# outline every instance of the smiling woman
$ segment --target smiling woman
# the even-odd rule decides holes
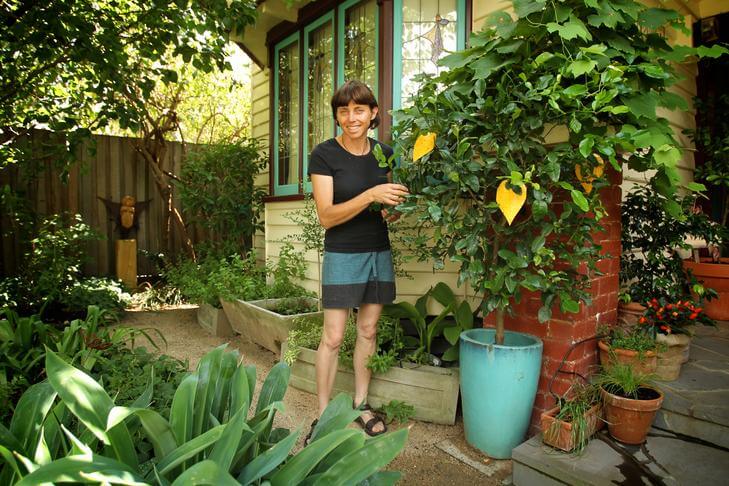
[[[366,402],[371,373],[366,364],[376,347],[377,322],[384,304],[392,303],[395,296],[394,274],[386,218],[391,218],[387,211],[371,208],[372,203],[398,205],[407,194],[407,187],[390,183],[389,168],[380,167],[373,153],[373,147],[378,144],[386,156],[393,154],[391,148],[367,136],[368,132],[379,124],[379,108],[372,90],[360,81],[348,81],[336,91],[331,101],[332,115],[342,134],[318,144],[312,152],[308,168],[319,220],[325,230],[322,288],[322,302],[324,309],[324,327],[316,361],[316,376],[320,414],[328,405],[336,374],[338,354],[350,308],[357,307],[357,339],[354,352],[355,402],[363,410],[359,421],[369,435],[378,435],[386,431],[384,421],[371,412]]]

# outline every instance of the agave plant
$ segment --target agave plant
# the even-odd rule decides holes
[[[224,345],[209,352],[200,362],[195,372],[185,377],[176,391],[168,418],[148,408],[153,396],[152,381],[143,394],[129,407],[117,407],[100,384],[49,350],[46,355],[47,381],[31,386],[21,398],[8,428],[0,425],[0,455],[6,463],[0,473],[0,484],[29,485],[68,482],[135,485],[256,484],[286,485],[305,484],[356,484],[366,480],[393,485],[399,478],[399,472],[377,472],[393,459],[405,445],[407,428],[367,440],[361,430],[344,428],[360,413],[352,408],[351,398],[341,394],[332,401],[314,429],[311,443],[295,454],[290,454],[301,432],[273,427],[276,412],[283,410],[282,400],[288,385],[290,370],[284,362],[276,365],[265,379],[253,410],[256,367],[241,364],[238,351],[226,352]],[[138,462],[138,450],[130,431],[139,426],[155,448],[152,460],[142,464]],[[70,430],[75,422],[79,425],[75,434]]]

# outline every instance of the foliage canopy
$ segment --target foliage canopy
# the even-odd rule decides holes
[[[432,258],[441,266],[447,259],[460,265],[459,284],[467,281],[482,298],[484,314],[496,310],[500,329],[512,298],[519,301],[524,291],[540,291],[543,304],[538,314],[541,321],[549,320],[554,305],[567,312],[578,312],[580,300],[589,303],[588,278],[581,264],[593,271],[601,250],[592,238],[605,214],[598,190],[607,186],[608,168],[619,171],[623,162],[637,171],[656,170],[652,185],[666,197],[667,209],[674,215],[681,209],[671,198],[679,184],[676,165],[682,155],[668,121],[657,113],[657,108],[686,109],[685,101],[667,89],[679,79],[672,64],[694,54],[721,55],[723,48],[672,47],[659,28],[684,28],[681,15],[671,10],[648,7],[632,0],[517,0],[513,3],[517,18],[498,11],[487,20],[484,30],[471,36],[470,47],[440,60],[448,69],[435,78],[422,78],[422,85],[411,106],[396,114],[395,139],[407,155],[420,135],[437,133],[436,149],[413,163],[404,165],[396,175],[414,194],[398,208],[411,215],[418,234],[411,239],[422,258]],[[496,201],[498,186],[504,182],[519,197],[526,191],[525,205],[512,224],[506,222]]]

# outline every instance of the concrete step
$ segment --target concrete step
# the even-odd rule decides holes
[[[665,399],[654,423],[656,427],[699,439],[729,449],[729,322],[719,322],[716,328],[699,327],[692,341],[689,361],[683,365],[679,379],[672,382],[658,383],[665,395]]]
[[[653,429],[646,443],[640,446],[629,446],[617,442],[610,437],[606,430],[599,432],[589,443],[581,455],[566,454],[543,444],[539,434],[514,449],[512,457],[513,467],[513,485],[518,486],[554,486],[558,485],[605,486],[617,484],[634,485],[712,485],[725,484],[729,475],[729,450],[699,443],[692,439]]]

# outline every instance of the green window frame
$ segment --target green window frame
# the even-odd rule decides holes
[[[403,0],[394,0],[393,5],[393,50],[392,109],[395,110],[402,107],[402,69],[403,65],[402,52],[403,22]],[[466,38],[468,27],[466,24],[466,0],[456,0],[456,38],[457,50],[461,50],[465,48],[466,44]]]
[[[372,88],[376,96],[379,89],[380,21],[380,10],[377,0],[346,0],[314,20],[299,28],[293,33],[275,44],[273,50],[273,95],[272,154],[272,196],[288,196],[311,192],[311,183],[307,175],[310,150],[314,147],[309,147],[309,115],[308,111],[309,99],[309,82],[308,78],[309,64],[309,34],[325,24],[331,22],[334,37],[332,45],[333,53],[333,73],[334,89],[345,82],[345,40],[344,36],[346,15],[352,9],[369,3],[373,5],[375,14],[374,39],[374,68]],[[280,128],[279,111],[279,55],[282,50],[288,48],[293,42],[298,42],[300,71],[298,85],[300,89],[298,123],[298,142],[300,149],[298,153],[300,173],[296,184],[279,184],[279,132]],[[336,35],[333,28],[336,22]],[[338,127],[332,133],[337,134]],[[332,119],[332,127],[336,126]]]
[[[314,147],[309,147],[309,77],[309,34],[329,22],[332,28],[332,36],[334,33],[334,12],[330,11],[305,27],[303,32],[304,40],[303,59],[304,65],[303,108],[303,137],[302,148],[303,166],[304,192],[312,192],[311,182],[307,175],[309,160],[309,152]],[[336,84],[335,71],[334,52],[332,52],[332,80]],[[334,132],[334,120],[330,119]],[[334,38],[331,45],[334,51]]]
[[[280,81],[279,64],[279,57],[281,50],[288,48],[295,43],[300,46],[299,31],[282,40],[274,47],[274,104],[273,117],[274,115],[273,134],[273,143],[271,147],[273,154],[273,189],[274,195],[289,195],[298,194],[301,177],[300,172],[298,175],[298,182],[287,184],[280,184],[279,145],[279,129],[281,122],[279,115],[279,85]],[[295,117],[299,123],[299,133],[301,129],[299,113],[295,113]],[[297,153],[297,157],[300,161],[300,149]],[[300,136],[299,140],[295,140],[296,144],[300,145]],[[299,87],[301,84],[301,79],[299,74]],[[297,159],[297,171],[300,165]],[[299,62],[301,57],[299,52]]]

